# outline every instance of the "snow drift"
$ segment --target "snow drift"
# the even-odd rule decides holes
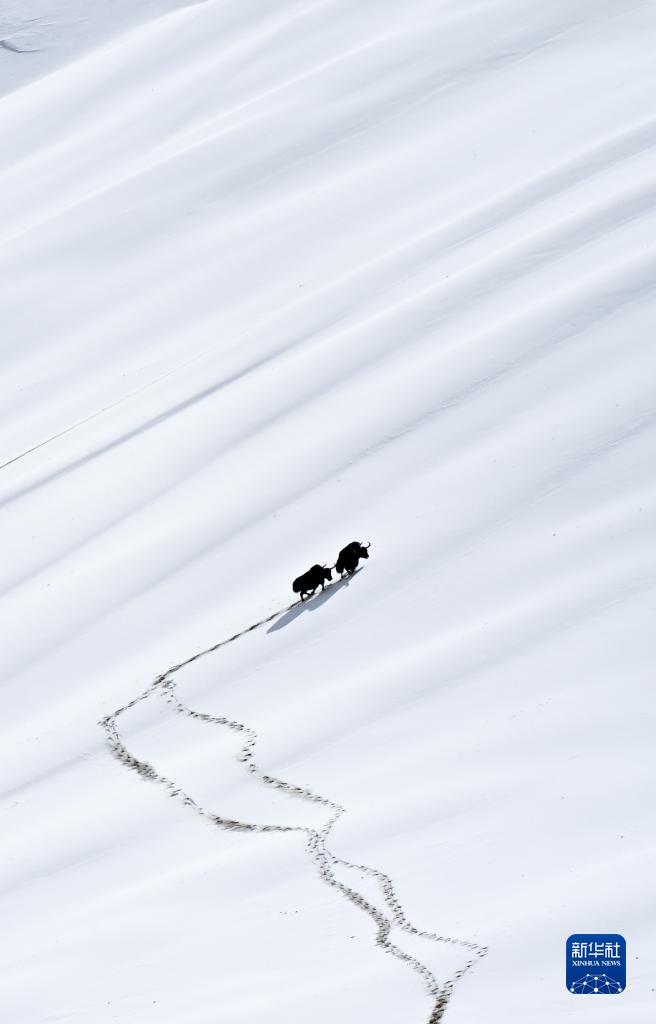
[[[210,0],[196,5],[23,0],[0,15],[0,189],[2,633],[2,1017],[17,1024],[67,1020],[153,1024],[273,1021],[428,1022],[432,1001],[416,971],[377,947],[375,921],[319,878],[300,834],[219,830],[112,758],[98,722],[130,702],[170,667],[272,615],[270,623],[179,672],[176,697],[195,713],[242,722],[257,733],[259,768],[345,808],[329,839],[335,856],[389,875],[408,919],[421,931],[462,938],[490,951],[456,986],[446,1021],[652,1020],[654,936],[646,906],[654,852],[652,642],[656,579],[654,546],[655,82],[656,19],[649,5],[616,0],[365,3]],[[231,731],[177,712],[163,692],[127,711],[120,723],[131,751],[214,815],[320,829],[326,812],[248,777]],[[599,1005],[564,990],[563,941],[575,930],[622,932],[630,947],[627,991]],[[292,578],[355,538],[372,542],[371,558],[353,579],[300,608],[289,609]],[[443,981],[470,955],[394,928],[389,938]],[[369,878],[354,886],[374,901]]]

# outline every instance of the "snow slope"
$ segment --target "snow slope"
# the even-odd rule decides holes
[[[190,709],[244,723],[259,735],[255,756],[262,770],[345,807],[328,840],[335,856],[389,874],[407,917],[417,928],[490,948],[457,984],[443,1019],[452,1022],[654,1021],[653,621],[656,601],[654,352],[656,16],[650,3],[622,0],[297,2],[136,0],[132,3],[24,0],[3,6],[0,26],[0,168],[0,453],[2,680],[1,1018],[15,1023],[199,1024],[277,1022],[427,1024],[434,1004],[418,971],[376,945],[376,923],[334,886],[323,884],[305,838],[327,824],[327,805],[296,798],[249,775],[234,731],[178,713],[161,686],[117,719],[125,745],[214,816],[295,828],[290,832],[223,830],[113,758],[100,722],[173,666],[281,610],[281,616],[177,672],[175,696]],[[620,931],[629,945],[628,991],[611,1000],[580,1000],[565,991],[563,941],[574,931]],[[351,581],[289,612],[291,578],[355,537],[372,542],[371,558]],[[390,939],[444,982],[470,958],[471,950],[405,934],[396,923]],[[375,902],[375,879],[342,867],[341,881]]]

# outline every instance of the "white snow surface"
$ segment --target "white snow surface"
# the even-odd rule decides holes
[[[0,417],[2,786],[0,1019],[15,1024],[290,1024],[427,1024],[433,1003],[418,972],[377,946],[373,920],[321,880],[300,831],[241,833],[218,828],[112,757],[100,722],[175,664],[280,610],[282,616],[177,673],[177,696],[193,709],[242,721],[259,734],[255,757],[262,769],[345,807],[328,843],[335,856],[385,872],[415,927],[490,948],[456,985],[444,1017],[449,1024],[653,1023],[656,1013],[654,698],[656,371],[656,12],[637,0],[315,0],[211,0],[191,6],[170,0],[10,0],[0,7]],[[181,716],[157,691],[117,719],[126,746],[212,813],[242,821],[321,828],[326,808],[259,784],[236,758],[240,739],[219,725]],[[578,932],[620,932],[628,939],[628,990],[610,999],[580,999],[565,990],[564,940]],[[333,563],[340,547],[356,537],[373,545],[357,576],[290,613],[291,580],[314,562]],[[391,937],[444,981],[468,958],[466,949],[413,938],[395,928]],[[345,881],[376,899],[367,879]]]

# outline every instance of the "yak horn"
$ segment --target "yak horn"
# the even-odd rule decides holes
[[[363,545],[366,549],[370,548],[371,544],[371,542],[370,542],[367,544]]]

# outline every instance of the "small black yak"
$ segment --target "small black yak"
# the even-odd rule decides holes
[[[332,568],[327,568],[316,563],[306,572],[294,580],[292,586],[293,592],[301,594],[301,601],[305,601],[305,595],[313,595],[319,585],[324,590],[324,582],[332,580]]]
[[[355,572],[360,558],[369,558],[368,551],[370,544],[363,545],[358,542],[354,541],[343,548],[340,552],[337,560],[335,566],[336,571],[340,573],[342,578],[346,572],[351,575]]]

